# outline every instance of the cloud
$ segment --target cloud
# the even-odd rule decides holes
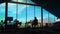
[[[3,4],[0,4],[0,13],[5,12],[5,3],[1,3]]]
[[[18,8],[18,14],[20,14],[23,11],[23,9],[26,9],[26,5],[18,4],[18,7],[17,7],[17,4],[13,4],[13,3],[8,3],[8,11],[11,11],[12,14],[16,14],[16,10]],[[27,6],[28,8],[29,6]],[[16,7],[17,7],[17,8]]]

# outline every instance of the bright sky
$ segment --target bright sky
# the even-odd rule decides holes
[[[18,4],[18,15],[18,20],[24,23],[26,22],[26,5]],[[9,3],[8,4],[8,16],[13,17],[15,20],[16,18],[16,6],[17,4]],[[32,6],[28,5],[27,8],[27,18],[28,16],[27,21],[29,21],[34,19],[34,6]],[[43,16],[44,22],[48,22],[48,12],[50,16],[49,17],[49,21],[52,22],[54,21],[54,18],[55,16],[51,14],[47,11],[44,9],[43,10],[43,14],[44,12]],[[5,3],[1,3],[3,4],[0,4],[0,20],[4,20],[5,12]],[[35,6],[36,18],[37,16],[39,23],[41,19],[41,7]],[[18,0],[19,2],[23,2],[27,0]],[[17,0],[13,0],[15,1]],[[30,1],[31,2],[30,0],[28,2]],[[32,1],[32,3],[33,3],[33,2]]]

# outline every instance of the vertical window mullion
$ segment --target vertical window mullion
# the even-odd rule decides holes
[[[49,22],[49,11],[48,13],[48,24]]]
[[[27,24],[27,0],[26,1],[26,21],[25,28]]]
[[[5,28],[8,28],[7,27],[7,19],[8,15],[7,17],[8,13],[8,0],[6,0],[6,5],[5,9],[6,7],[5,12],[5,19],[4,24],[5,22]],[[3,30],[5,31],[7,29]]]
[[[16,6],[16,19],[18,19],[18,3]],[[17,0],[17,1],[18,1],[19,0]]]
[[[41,27],[43,27],[43,8],[41,6]]]
[[[36,17],[36,16],[35,13],[36,15],[35,10],[35,4],[34,6],[34,17]]]

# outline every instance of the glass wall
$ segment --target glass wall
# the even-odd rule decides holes
[[[16,12],[18,16],[17,16],[18,18],[17,19],[19,20],[19,22],[26,23],[26,16],[27,16],[27,22],[29,22],[30,20],[32,20],[32,22],[35,16],[37,17],[38,20],[38,23],[41,23],[41,7],[38,7],[38,6],[31,6],[31,5],[28,5],[26,6],[26,5],[22,5],[22,4],[14,4],[14,3],[8,3],[8,17],[13,17],[13,22],[16,19]],[[50,23],[51,22],[51,23],[54,22],[55,19],[55,16],[50,13],[47,10],[43,9],[43,23],[48,23],[49,22]],[[27,15],[26,15],[27,12]],[[34,13],[35,12],[35,14]],[[34,15],[36,15],[34,16]]]

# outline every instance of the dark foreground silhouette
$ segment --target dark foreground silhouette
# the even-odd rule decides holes
[[[49,25],[42,27],[34,27],[30,28],[30,27],[25,28],[27,27],[23,28],[18,28],[17,24],[18,26],[18,22],[21,26],[21,21],[20,24],[18,20],[13,21],[16,23],[13,25],[8,25],[5,27],[4,27],[0,25],[0,34],[35,34],[33,33],[38,34],[60,34],[60,22],[53,23],[55,24],[51,27],[47,26]],[[35,18],[33,21],[32,25],[36,26],[38,23],[38,21],[36,17]],[[3,22],[2,20],[1,22]]]
[[[46,27],[40,28],[42,27],[38,28],[17,28],[14,26],[10,26],[12,25],[6,27],[8,28],[4,29],[3,27],[1,27],[0,32],[0,34],[35,34],[33,33],[38,34],[60,34],[60,31],[53,30],[55,29],[53,28]]]

